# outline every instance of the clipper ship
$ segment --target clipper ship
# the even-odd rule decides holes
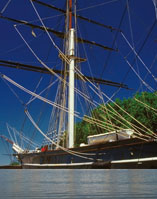
[[[14,29],[25,46],[33,58],[39,65],[37,66],[26,63],[1,59],[0,65],[4,67],[17,68],[10,71],[17,70],[20,75],[24,70],[27,83],[22,85],[23,76],[19,78],[19,82],[16,80],[14,71],[10,77],[7,73],[8,69],[2,69],[0,74],[1,78],[8,87],[22,107],[26,116],[22,126],[26,125],[26,121],[35,128],[31,133],[26,130],[29,138],[21,131],[19,132],[7,124],[10,139],[2,133],[0,137],[11,144],[14,151],[13,156],[17,158],[23,168],[49,168],[53,169],[60,168],[74,168],[78,169],[82,168],[93,169],[118,168],[157,168],[157,134],[150,129],[127,112],[127,107],[120,107],[114,100],[120,91],[127,96],[131,93],[136,92],[131,88],[136,84],[139,92],[145,90],[152,93],[156,98],[156,80],[154,67],[156,60],[156,56],[154,50],[151,59],[148,59],[149,64],[145,64],[143,56],[149,56],[144,52],[141,56],[140,54],[144,47],[149,51],[147,43],[151,43],[152,39],[151,34],[156,26],[155,11],[154,14],[154,21],[145,34],[140,33],[142,28],[136,26],[137,30],[136,36],[133,36],[134,31],[133,24],[139,20],[141,16],[136,20],[132,7],[134,2],[138,8],[140,14],[139,2],[131,1],[110,0],[92,1],[68,0],[64,2],[66,9],[62,9],[55,5],[62,5],[63,1],[55,1],[53,5],[51,1],[30,0],[25,2],[25,12],[29,13],[28,6],[33,10],[33,14],[29,20],[17,19],[4,14],[13,6],[13,2],[6,2],[0,16],[1,21],[8,21],[9,25],[14,23]],[[32,112],[34,109],[36,114],[39,108],[35,105],[35,101],[45,103],[52,111],[45,111],[50,117],[48,121],[48,128],[45,127],[46,121],[42,128],[40,125],[41,118],[35,116]],[[75,130],[75,125],[82,120],[85,122],[84,131],[80,136],[86,135],[86,124],[89,123],[90,131],[86,142],[76,146],[74,142],[79,129]],[[87,35],[81,32],[79,23],[85,23],[90,34],[89,39],[96,35],[98,42],[82,38]],[[118,113],[116,108],[111,111],[107,106],[109,102],[115,104],[117,108],[127,115],[128,120]],[[102,107],[104,120],[97,118],[93,110],[97,107]],[[154,118],[157,114],[157,109],[151,107],[145,103],[140,101],[138,106],[144,106],[145,109],[150,109],[154,111]],[[51,44],[48,57],[45,60],[45,47],[48,40]],[[42,144],[36,145],[35,140],[36,134],[40,134],[43,138]],[[49,11],[54,12],[53,16],[43,18],[42,13],[47,14],[40,7],[45,7],[48,15]],[[114,26],[105,24],[105,15],[107,19],[107,13],[112,20],[106,20],[111,22]],[[112,75],[119,75],[118,81],[113,81],[108,78]],[[154,11],[155,1],[149,1],[150,8]],[[46,76],[46,80],[42,80],[42,76],[36,78],[37,72]],[[22,99],[26,94],[30,97],[27,102]],[[46,92],[53,88],[50,98]],[[56,65],[52,62],[55,56],[57,60]],[[119,121],[119,126],[113,123],[114,120]],[[47,81],[47,75],[51,76],[50,82]],[[22,55],[30,60],[30,55]],[[110,70],[105,68],[108,65],[112,66]],[[36,86],[33,85],[32,80],[36,80]],[[46,22],[51,20],[53,21],[52,25]],[[60,18],[64,18],[65,25],[64,25]],[[38,39],[43,44],[38,46]],[[152,79],[147,82],[147,75]],[[23,95],[18,94],[19,90],[25,94]],[[58,31],[50,27],[58,27]],[[98,7],[101,13],[95,11]],[[58,40],[62,41],[64,44],[59,44]],[[138,68],[143,66],[143,72]],[[59,29],[62,24],[63,32]],[[44,55],[40,56],[40,49]],[[130,80],[125,84],[126,78]],[[54,95],[54,89],[58,90]],[[107,76],[106,71],[111,74]],[[96,19],[102,20],[99,23]],[[86,15],[81,15],[81,13],[86,13]],[[29,30],[28,38],[26,34]],[[55,37],[60,38],[55,41]],[[107,81],[102,75],[107,77]],[[29,87],[34,86],[34,90]],[[26,32],[22,29],[27,28]],[[95,56],[98,60],[94,61]],[[88,61],[91,57],[92,62]],[[53,53],[50,52],[52,47]],[[91,74],[93,69],[94,75]],[[30,77],[27,72],[31,73]],[[43,82],[44,86],[40,87]],[[100,69],[100,64],[103,69]]]

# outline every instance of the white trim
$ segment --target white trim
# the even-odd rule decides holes
[[[157,161],[157,157],[153,157],[149,158],[142,158],[134,159],[120,160],[111,161],[111,164],[125,163],[129,163],[140,162],[138,163],[142,162],[153,161]]]
[[[91,165],[94,163],[92,162],[88,162],[86,163],[76,163],[62,164],[26,164],[28,163],[22,165],[25,166],[35,166],[46,167],[44,166],[49,167],[54,167],[58,166],[56,167],[67,166],[80,166],[87,165]]]

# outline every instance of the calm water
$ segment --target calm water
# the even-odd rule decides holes
[[[143,198],[157,198],[157,170],[0,170],[0,199],[16,198],[27,199],[25,198],[34,199],[38,199],[42,198],[45,199],[49,198],[72,199],[93,199],[116,198]]]

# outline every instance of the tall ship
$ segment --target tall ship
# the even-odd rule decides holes
[[[82,169],[142,168],[157,168],[157,72],[156,68],[157,60],[157,4],[155,0],[150,1],[122,0],[88,0],[84,1],[78,0],[21,0],[11,1],[6,0],[2,3],[0,16],[1,30],[0,70],[1,84],[1,113],[0,117],[7,118],[6,128],[1,129],[0,138],[11,145],[13,151],[12,156],[16,158],[24,169],[34,168],[53,169]]]

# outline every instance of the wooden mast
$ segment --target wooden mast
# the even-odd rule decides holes
[[[72,0],[69,0],[69,32],[72,27]]]

